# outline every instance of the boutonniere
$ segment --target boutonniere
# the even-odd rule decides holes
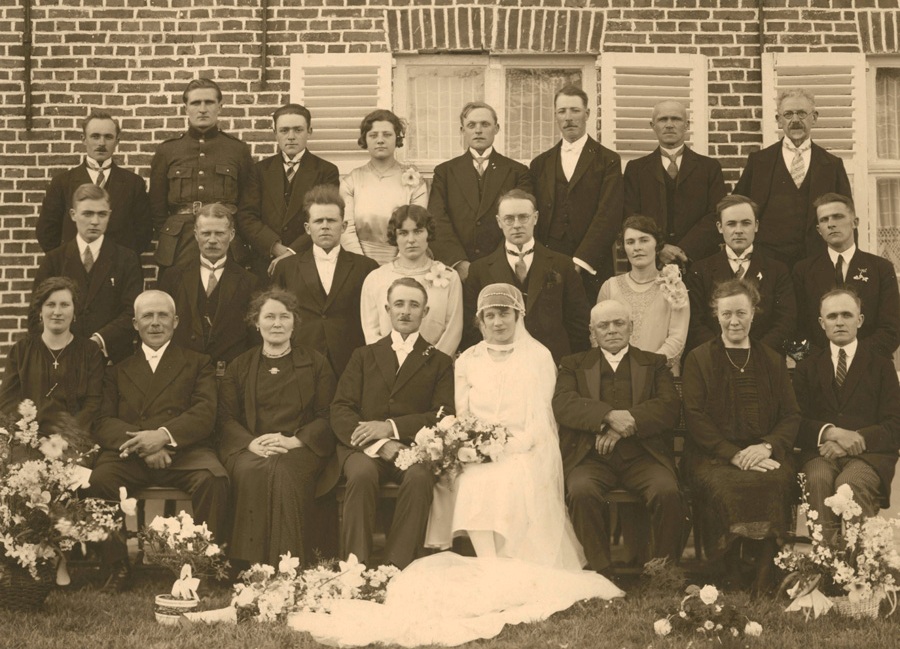
[[[659,285],[665,299],[673,309],[680,309],[686,306],[688,302],[688,291],[681,278],[681,269],[675,264],[666,264],[660,272],[655,284]]]
[[[429,357],[431,353],[435,348],[435,346],[433,345],[429,345],[422,353],[423,358],[424,357]]]
[[[860,268],[858,274],[852,277],[853,280],[865,282],[869,281],[867,274],[867,268]]]
[[[451,275],[454,271],[441,262],[434,261],[429,272],[425,274],[424,278],[436,288],[445,288],[449,286],[451,281]]]
[[[549,270],[545,276],[544,285],[548,288],[555,286],[561,283],[562,278],[559,272],[555,270]]]
[[[758,281],[762,281],[763,277],[763,273],[760,271],[759,273],[758,271],[757,277]]]

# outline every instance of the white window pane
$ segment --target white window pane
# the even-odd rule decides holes
[[[408,71],[408,91],[404,117],[410,122],[408,136],[404,145],[407,149],[407,158],[413,160],[447,160],[460,154],[459,114],[463,106],[469,101],[484,101],[485,69],[471,66],[409,66]]]
[[[876,122],[877,158],[882,159],[900,159],[900,68],[878,68],[876,72]]]
[[[582,74],[580,69],[550,69],[540,68],[532,69],[510,68],[506,70],[506,101],[504,126],[506,133],[505,141],[506,147],[505,155],[517,160],[529,160],[550,147],[559,139],[554,117],[553,97],[559,88],[570,84],[582,88]]]
[[[876,182],[877,194],[878,254],[890,260],[896,268],[900,268],[900,177],[895,178],[879,178]]]

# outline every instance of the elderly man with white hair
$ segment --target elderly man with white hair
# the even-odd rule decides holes
[[[612,489],[623,487],[638,493],[649,509],[653,534],[652,556],[678,560],[681,553],[686,511],[678,482],[672,449],[663,436],[677,424],[679,413],[679,398],[664,356],[641,350],[629,344],[633,324],[629,307],[614,300],[600,301],[592,310],[590,329],[595,348],[562,358],[553,401],[553,410],[560,427],[560,440],[568,505],[576,533],[592,569],[605,574],[611,569],[607,496]]]

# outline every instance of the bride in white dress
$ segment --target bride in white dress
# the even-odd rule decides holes
[[[287,620],[292,629],[309,632],[319,643],[344,647],[383,643],[412,647],[425,644],[455,645],[499,634],[505,624],[540,621],[582,599],[622,597],[624,593],[601,575],[580,569],[585,559],[569,522],[563,499],[562,465],[551,404],[556,374],[551,354],[525,331],[523,321],[524,305],[521,292],[509,284],[493,284],[484,288],[478,298],[478,315],[482,318],[485,341],[466,351],[456,363],[457,415],[469,413],[484,420],[505,425],[513,436],[505,454],[498,462],[466,467],[451,491],[438,488],[428,535],[431,544],[448,548],[453,535],[468,533],[479,557],[470,558],[443,551],[413,562],[389,583],[385,604],[356,600],[335,601],[330,613],[296,613]]]

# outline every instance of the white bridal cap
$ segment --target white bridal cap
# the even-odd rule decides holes
[[[509,284],[501,283],[496,283],[485,286],[478,295],[476,316],[480,316],[484,309],[492,307],[504,307],[514,309],[524,316],[525,310],[523,295],[519,289]]]

